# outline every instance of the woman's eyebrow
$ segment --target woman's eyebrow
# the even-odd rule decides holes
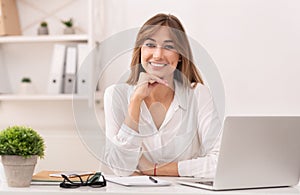
[[[156,42],[156,40],[152,38],[148,38],[145,40],[149,40],[155,42]]]
[[[164,40],[164,43],[173,43],[173,41],[171,40]],[[155,42],[156,42],[156,40],[152,38],[148,38],[145,40],[149,40]]]
[[[166,40],[163,42],[168,43],[173,43],[173,41],[171,40]]]

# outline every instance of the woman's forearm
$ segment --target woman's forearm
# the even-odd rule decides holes
[[[159,164],[155,165],[155,164],[148,161],[144,158],[142,161],[140,160],[139,168],[141,172],[145,175],[149,175],[164,176],[179,176],[178,169],[178,163],[176,162],[166,163],[158,165]]]
[[[126,118],[125,119],[125,124],[132,129],[138,132],[139,132],[138,128],[140,113],[140,108],[142,101],[142,100],[132,97],[130,103],[128,107],[128,114]]]
[[[156,175],[161,176],[179,176],[178,169],[178,163],[176,162],[172,162],[170,163],[163,164],[161,165],[157,165],[156,168]]]

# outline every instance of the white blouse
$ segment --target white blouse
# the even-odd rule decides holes
[[[158,130],[144,101],[141,105],[139,125],[139,133],[128,127],[123,123],[127,114],[131,95],[134,91],[134,87],[127,84],[119,84],[113,85],[107,88],[104,95],[104,106],[106,126],[106,139],[105,160],[107,164],[117,175],[124,176],[129,175],[136,171],[139,160],[142,154],[150,161],[158,164],[170,162],[178,162],[178,171],[180,176],[208,177],[213,178],[215,173],[220,144],[221,130],[221,124],[210,93],[208,88],[200,84],[194,89],[187,88],[177,81],[175,81],[175,95],[162,124]]]

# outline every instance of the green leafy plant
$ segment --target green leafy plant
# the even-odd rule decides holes
[[[47,27],[48,26],[47,22],[44,21],[40,23],[40,26],[43,27]]]
[[[41,158],[45,157],[44,156],[45,145],[44,140],[36,131],[31,128],[22,126],[13,126],[5,129],[0,132],[0,155],[17,155],[25,157],[29,157],[33,155],[37,155]]]
[[[24,83],[31,83],[31,79],[29,77],[25,77],[23,78],[22,78],[21,82]]]
[[[73,25],[73,21],[71,17],[69,20],[63,20],[61,21],[66,27],[71,28]]]

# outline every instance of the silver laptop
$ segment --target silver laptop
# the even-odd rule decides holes
[[[300,171],[300,117],[288,116],[259,116],[261,117],[245,116],[241,117],[233,116],[225,119],[224,124],[222,140],[218,162],[215,178],[211,181],[197,178],[183,179],[176,181],[180,184],[212,190],[220,190],[241,189],[290,186],[297,185],[299,181]]]

